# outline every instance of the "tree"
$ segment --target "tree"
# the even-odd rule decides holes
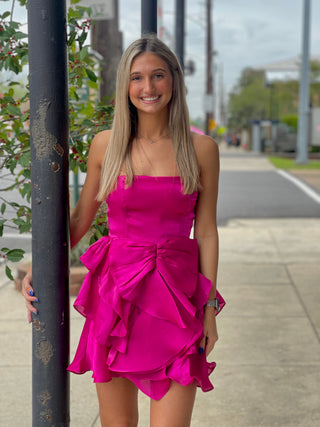
[[[320,105],[320,61],[311,61],[310,64],[310,92],[311,102],[313,106],[319,107]]]
[[[239,129],[248,127],[252,120],[263,119],[268,119],[269,95],[267,87],[265,86],[264,73],[259,71],[248,68],[246,68],[242,73],[236,86],[230,94],[229,105],[229,127]]]
[[[12,12],[8,11],[0,15],[0,71],[13,74],[18,77],[15,81],[11,79],[0,86],[3,91],[0,95],[0,168],[2,176],[10,176],[10,185],[0,186],[0,236],[2,236],[5,228],[17,228],[21,234],[31,230],[31,215],[30,200],[31,194],[29,112],[29,87],[21,78],[28,63],[28,50],[27,35],[21,29],[21,24],[10,19]],[[70,161],[70,169],[76,173],[80,170],[86,172],[86,160],[91,141],[95,133],[110,126],[113,114],[113,104],[105,105],[98,102],[98,77],[99,65],[91,53],[89,47],[86,42],[91,23],[90,19],[91,9],[77,6],[78,0],[71,0],[72,7],[68,9],[68,23],[69,85]],[[99,213],[93,225],[92,242],[107,233],[105,214]],[[20,261],[23,257],[24,251],[18,248],[4,248],[0,249],[0,256],[11,261]],[[25,203],[10,202],[6,194],[17,188]],[[13,280],[11,271],[7,265],[6,272],[8,277]],[[8,215],[8,207],[15,212],[13,218]],[[22,6],[26,6],[26,0],[18,0]]]
[[[293,118],[297,116],[298,108],[299,80],[275,81],[266,85],[265,73],[260,70],[245,68],[242,73],[237,84],[233,89],[230,95],[229,102],[229,127],[239,129],[249,127],[253,120],[262,120],[267,119],[278,120],[287,122],[287,117]],[[320,106],[320,62],[312,61],[310,65],[310,101],[313,106]]]

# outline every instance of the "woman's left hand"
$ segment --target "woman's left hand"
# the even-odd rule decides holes
[[[199,351],[201,354],[205,349],[207,357],[213,349],[215,344],[218,339],[218,335],[216,322],[215,309],[214,307],[205,307],[203,326],[203,330],[204,336],[200,343]],[[201,351],[200,349],[204,349]]]

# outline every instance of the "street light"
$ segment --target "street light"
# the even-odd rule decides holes
[[[301,164],[308,164],[308,153],[309,119],[309,67],[310,69],[309,62],[310,16],[311,0],[304,0],[303,19],[303,34],[302,47],[301,70],[300,80],[299,99],[299,112],[298,127],[297,150],[296,163]]]

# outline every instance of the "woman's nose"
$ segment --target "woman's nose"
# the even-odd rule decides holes
[[[147,92],[152,92],[154,87],[152,79],[148,77],[148,78],[145,79],[144,90]]]

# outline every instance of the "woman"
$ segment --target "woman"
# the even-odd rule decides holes
[[[216,220],[219,168],[219,155],[217,146],[211,137],[190,133],[183,75],[175,55],[155,36],[147,36],[131,44],[123,55],[118,69],[114,123],[112,130],[97,134],[91,144],[87,165],[87,177],[79,200],[70,218],[71,246],[76,245],[89,228],[101,202],[106,198],[108,206],[109,236],[101,239],[89,248],[81,259],[90,271],[75,302],[75,308],[87,318],[75,357],[68,369],[76,374],[92,370],[97,389],[102,426],[136,426],[138,422],[137,394],[139,389],[151,397],[151,426],[189,426],[197,387],[207,391],[213,388],[208,378],[216,364],[205,361],[218,338],[215,316],[224,303],[215,288],[218,260],[218,237]],[[34,298],[29,273],[23,284],[23,293],[26,299],[30,320]],[[194,239],[188,238],[194,221]]]

